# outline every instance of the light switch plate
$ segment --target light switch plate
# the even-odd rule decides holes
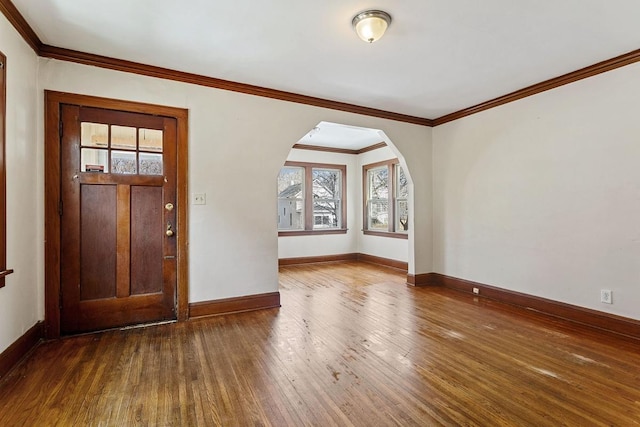
[[[192,204],[195,205],[205,205],[206,203],[206,193],[193,193]]]

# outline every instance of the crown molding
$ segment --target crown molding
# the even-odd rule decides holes
[[[308,150],[314,151],[329,152],[342,154],[357,155],[359,150],[341,148],[320,146],[315,145],[303,144],[299,144],[297,143],[292,146],[293,149]]]
[[[10,0],[0,0],[0,10],[29,45],[40,56],[153,77],[171,80],[274,99],[336,110],[430,127],[437,126],[546,91],[640,61],[640,49],[583,68],[510,93],[458,111],[433,119],[424,118],[341,102],[246,84],[129,61],[47,45],[43,43],[15,6]]]
[[[374,144],[370,146],[362,148],[358,150],[357,150],[356,154],[360,154],[388,146],[387,145],[384,141],[376,144]]]
[[[440,117],[433,120],[433,126],[437,126],[443,124],[490,109],[553,89],[568,84],[635,63],[640,61],[640,50],[635,50],[624,54],[595,64],[527,87],[519,90],[467,108]]]
[[[37,55],[40,49],[43,44],[35,32],[15,6],[10,0],[0,0],[0,10],[18,32],[34,51]]]
[[[305,95],[241,83],[139,63],[83,52],[48,45],[43,43],[13,3],[9,0],[0,0],[0,10],[34,51],[39,56],[142,75],[187,83],[274,99],[347,112],[430,127],[433,122],[429,119],[403,114]]]
[[[332,147],[319,146],[315,145],[301,144],[294,144],[292,148],[296,149],[329,152],[344,154],[356,155],[360,154],[387,146],[386,142],[381,142],[359,149],[348,149]]]
[[[50,58],[147,76],[171,80],[208,87],[285,101],[342,111],[369,116],[419,125],[424,126],[431,126],[432,121],[428,119],[391,112],[357,105],[283,91],[220,79],[197,74],[185,72],[124,60],[83,52],[52,46],[44,44],[40,49],[40,56]]]

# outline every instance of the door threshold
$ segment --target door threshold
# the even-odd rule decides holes
[[[168,324],[177,323],[177,319],[169,319],[171,320],[156,321],[148,323],[144,323],[125,326],[92,331],[88,331],[68,334],[63,335],[58,338],[62,339],[73,338],[81,336],[97,334],[101,334],[106,332],[115,331],[124,331],[134,329],[143,328]]]
[[[177,323],[177,320],[173,319],[171,320],[166,320],[139,324],[131,325],[119,328],[121,331],[140,328],[146,328],[146,327],[162,325],[168,324]]]

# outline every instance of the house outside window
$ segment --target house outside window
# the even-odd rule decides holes
[[[304,182],[305,172],[303,167],[285,167],[281,169],[278,178],[278,230],[303,230],[305,225],[304,216]]]
[[[376,235],[388,237],[407,238],[409,213],[408,198],[408,181],[403,169],[396,159],[363,166],[363,181],[364,185],[363,192],[365,196],[363,210],[364,214],[363,223],[363,230],[364,234]]]
[[[280,236],[311,234],[346,233],[346,165],[337,165],[291,162],[287,162],[278,175],[277,185],[278,189],[278,228]]]

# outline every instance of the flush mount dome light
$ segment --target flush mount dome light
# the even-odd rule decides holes
[[[384,34],[392,19],[388,13],[380,10],[370,10],[359,13],[352,19],[352,25],[360,38],[365,42],[372,43],[381,38]]]

